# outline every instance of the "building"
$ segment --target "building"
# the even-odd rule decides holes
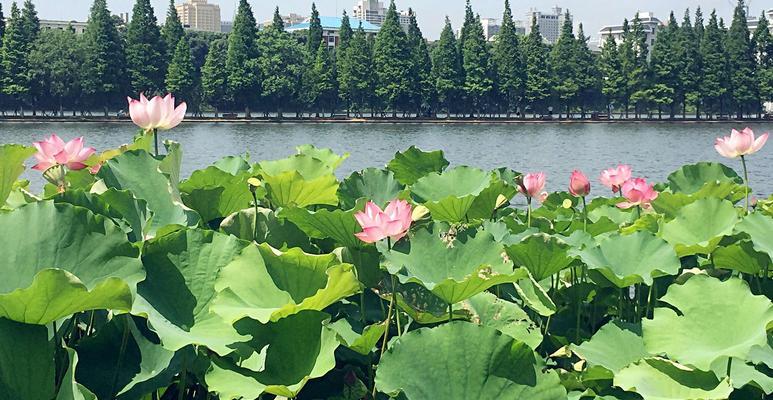
[[[320,20],[323,32],[323,40],[329,48],[333,48],[337,46],[339,42],[342,19],[341,17],[320,17]],[[380,29],[380,26],[355,18],[350,18],[350,22],[352,29],[357,30],[361,25],[366,34],[370,36],[375,36]],[[307,19],[302,23],[286,27],[286,31],[291,32],[308,30],[310,25],[310,19]]]
[[[383,1],[373,0],[359,0],[353,8],[353,17],[367,22],[377,26],[383,25],[387,11]],[[398,11],[401,26],[407,31],[408,26],[410,22],[410,17],[407,11]]]
[[[207,0],[188,0],[184,3],[176,5],[177,12],[182,24],[185,28],[198,31],[215,32],[221,32],[221,18],[219,5],[215,4],[208,4]]]
[[[759,19],[757,16],[751,15],[747,15],[747,23],[749,31],[753,35],[757,28],[758,27]],[[765,11],[766,17],[770,26],[771,22],[773,22],[773,9]]]
[[[233,21],[221,21],[221,25],[220,32],[223,33],[230,33],[233,29],[233,25],[234,25]]]
[[[546,42],[552,44],[556,43],[560,34],[562,26],[567,16],[560,7],[556,7],[552,8],[550,13],[545,13],[532,9],[526,13],[526,34],[530,33],[533,28],[532,24],[535,20],[541,34]],[[568,16],[571,20],[571,13]]]
[[[299,24],[305,21],[307,17],[295,13],[291,13],[288,15],[280,15],[286,27]],[[259,23],[259,27],[265,27],[269,26],[273,24],[273,18]]]
[[[637,14],[640,20],[647,38],[647,43],[650,48],[654,45],[657,34],[660,29],[664,27],[664,24],[651,12],[638,12]],[[619,25],[614,25],[604,26],[599,32],[600,39],[599,42],[602,46],[610,36],[614,38],[617,43],[621,43],[623,40],[623,24]],[[632,25],[630,20],[628,24]]]
[[[43,30],[59,29],[60,30],[69,29],[73,29],[78,34],[84,33],[86,28],[87,24],[86,22],[71,21],[51,20],[44,20],[40,19],[40,28]]]
[[[481,23],[483,28],[484,36],[488,42],[489,41],[493,40],[495,36],[500,32],[501,26],[498,19],[490,18],[482,18]]]

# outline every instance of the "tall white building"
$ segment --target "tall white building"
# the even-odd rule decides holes
[[[84,33],[86,28],[87,24],[86,22],[71,21],[53,20],[48,20],[42,19],[39,21],[41,29],[46,30],[58,29],[59,30],[72,29],[75,33],[80,34]]]
[[[370,23],[379,26],[383,25],[387,11],[383,1],[373,0],[359,0],[353,8],[353,17]],[[410,22],[410,17],[407,11],[399,11],[398,13],[401,26],[406,30]]]
[[[541,34],[546,42],[552,44],[556,43],[560,34],[562,25],[563,25],[566,18],[566,15],[561,8],[556,6],[551,9],[550,14],[533,9],[526,13],[525,20],[526,34],[530,33],[533,28],[532,24],[535,20]],[[571,13],[568,18],[571,19]]]
[[[492,18],[481,18],[481,23],[483,28],[484,36],[487,41],[492,41],[499,32],[501,28],[501,25],[498,19]]]
[[[184,3],[176,5],[178,15],[184,27],[193,30],[211,32],[221,32],[221,17],[219,4],[208,4],[207,0],[188,0]]]
[[[641,22],[642,26],[647,38],[647,44],[650,49],[654,45],[657,34],[664,26],[663,22],[656,17],[652,12],[638,12],[637,14]],[[623,40],[623,24],[618,25],[613,25],[605,26],[599,31],[600,39],[600,45],[602,45],[610,36],[614,38],[617,43],[621,43]],[[632,27],[632,20],[629,20],[629,26]]]

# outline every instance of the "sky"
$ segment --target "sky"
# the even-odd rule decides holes
[[[586,34],[594,38],[598,36],[598,32],[602,26],[621,23],[624,18],[631,18],[638,10],[651,11],[662,20],[666,20],[672,8],[680,21],[686,8],[693,10],[699,5],[707,16],[711,9],[716,9],[719,15],[727,20],[731,19],[734,0],[704,0],[700,1],[678,0],[557,0],[549,2],[533,0],[511,0],[514,15],[516,19],[524,19],[524,15],[531,7],[545,12],[557,5],[573,13],[575,24],[583,22]],[[437,39],[443,26],[445,15],[449,16],[456,30],[463,20],[465,0],[397,0],[398,9],[412,8],[416,11],[420,26],[428,39]],[[34,0],[36,6],[42,19],[56,19],[85,21],[92,0]],[[275,6],[279,5],[283,15],[292,12],[307,16],[311,6],[311,0],[249,0],[259,22],[270,19]],[[501,18],[504,0],[472,0],[473,10],[484,18]],[[349,14],[356,0],[316,0],[316,4],[322,15],[340,15],[345,8]],[[232,20],[238,0],[208,0],[220,5],[222,20]],[[134,0],[108,0],[108,6],[114,14],[131,11]],[[163,21],[170,0],[151,0],[159,20]],[[751,0],[751,13],[758,16],[764,6],[773,7],[769,0]],[[6,16],[10,8],[11,0],[1,0]],[[174,0],[179,3],[185,0]]]

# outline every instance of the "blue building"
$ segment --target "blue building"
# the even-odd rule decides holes
[[[321,16],[320,20],[323,32],[323,40],[329,48],[337,47],[339,41],[342,18],[340,17],[329,17]],[[361,25],[367,35],[376,35],[380,29],[380,27],[369,22],[350,17],[350,25],[355,32]],[[287,27],[286,30],[289,32],[308,30],[310,25],[310,19],[306,19],[303,23],[298,24]]]

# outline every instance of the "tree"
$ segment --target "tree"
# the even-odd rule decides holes
[[[700,6],[698,6],[695,13],[694,30],[695,35],[697,40],[701,41],[704,35],[704,31],[705,31],[703,14]]]
[[[366,106],[371,103],[371,95],[373,87],[372,72],[372,53],[364,30],[361,25],[355,33],[350,44],[343,56],[345,61],[340,64],[342,69],[339,70],[339,76],[340,92],[345,93],[344,97],[349,101],[349,106],[357,115],[362,116],[362,112]]]
[[[318,48],[322,42],[323,35],[323,31],[318,11],[314,2],[312,5],[311,16],[309,22],[309,28],[307,34],[307,42],[308,52],[313,59],[317,53]]]
[[[500,103],[509,118],[511,113],[521,111],[521,104],[524,93],[524,83],[525,79],[524,68],[524,62],[511,10],[509,0],[505,0],[505,7],[500,30],[496,37],[493,52],[493,63],[496,73]]]
[[[411,68],[411,60],[406,35],[400,25],[394,1],[391,1],[383,24],[376,38],[374,46],[374,66],[376,78],[375,92],[381,103],[393,112],[393,117],[396,117],[398,109],[404,110],[410,99],[410,83],[409,76]]]
[[[639,117],[640,113],[647,110],[647,104],[652,103],[646,100],[650,98],[649,91],[651,88],[649,64],[649,46],[647,42],[647,35],[641,22],[638,12],[631,24],[631,28],[627,35],[627,39],[630,43],[630,47],[633,51],[633,62],[628,71],[629,92],[632,98],[638,92],[642,92],[635,97],[639,101],[634,101],[636,117]]]
[[[250,6],[247,0],[240,0],[236,15],[234,19],[234,26],[232,31],[229,35],[229,44],[226,59],[226,69],[228,76],[229,97],[239,106],[243,107],[247,118],[251,117],[250,108],[260,93],[260,74],[258,66],[257,26]]]
[[[23,38],[23,41],[28,51],[32,49],[33,44],[37,38],[40,31],[40,24],[36,9],[31,0],[25,0],[21,12],[21,30]]]
[[[82,67],[85,57],[83,49],[74,30],[70,28],[41,31],[29,55],[31,76],[34,91],[40,100],[39,106],[56,110],[61,117],[66,103],[71,108],[79,101],[82,95]]]
[[[262,85],[262,96],[265,104],[276,110],[279,118],[283,117],[283,112],[297,97],[304,70],[304,52],[301,44],[286,32],[273,25],[259,33],[259,46],[262,50],[258,58],[258,65],[263,78]]]
[[[523,52],[525,56],[526,66],[526,74],[525,95],[527,102],[532,109],[535,118],[546,113],[547,101],[550,96],[550,73],[548,59],[548,49],[545,45],[539,29],[532,29],[523,44]],[[536,18],[533,17],[532,26],[537,26],[536,22]]]
[[[190,46],[187,39],[184,35],[180,40],[175,51],[174,55],[169,64],[168,71],[166,77],[166,87],[169,92],[174,94],[176,99],[187,102],[190,111],[194,113],[198,112],[199,108],[199,98],[198,81],[193,63]]]
[[[335,59],[335,63],[337,71],[336,77],[338,81],[337,84],[340,89],[339,94],[340,98],[343,102],[348,116],[351,108],[351,100],[349,91],[343,89],[347,86],[351,71],[351,67],[347,64],[350,60],[346,53],[347,53],[354,34],[350,24],[350,20],[345,10],[342,17],[341,28],[339,35],[339,43],[336,48]]]
[[[748,28],[746,10],[743,0],[739,0],[735,10],[731,26],[727,34],[726,49],[730,76],[729,83],[733,89],[729,94],[738,117],[742,118],[745,112],[751,111],[754,107],[760,107],[756,103],[758,99],[756,76],[756,61],[754,57],[754,49],[750,39],[750,33]]]
[[[466,40],[473,25],[475,24],[476,20],[470,1],[471,0],[466,0],[465,15],[464,21],[461,29],[458,42],[459,48],[458,50],[460,54],[463,52],[464,44]]]
[[[681,95],[682,111],[683,119],[686,115],[686,110],[689,103],[695,107],[696,118],[700,117],[700,100],[699,85],[701,77],[702,61],[700,57],[700,38],[696,36],[697,28],[693,28],[690,17],[689,8],[685,13],[681,27],[678,34],[679,48],[679,53],[678,57],[681,61],[678,79],[681,84]]]
[[[759,61],[757,79],[759,83],[759,94],[761,103],[773,101],[773,38],[771,35],[769,22],[763,13],[759,20],[757,29],[754,36],[754,42],[756,45],[756,56]]]
[[[223,39],[218,39],[212,43],[201,71],[202,89],[202,101],[215,108],[215,116],[217,116],[219,110],[223,109],[229,105],[228,92],[228,73],[226,67],[226,61],[228,46],[228,42]]]
[[[133,10],[132,18],[127,28],[126,39],[126,51],[127,69],[132,93],[141,93],[152,94],[161,92],[164,88],[164,80],[166,72],[166,64],[165,60],[166,48],[165,44],[161,38],[161,35],[154,12],[149,0],[136,0]]]
[[[434,92],[431,81],[431,62],[426,40],[425,40],[417,22],[416,16],[412,9],[409,9],[410,20],[408,30],[407,38],[411,61],[411,71],[410,75],[411,93],[410,105],[416,110],[417,116],[421,115],[422,111],[430,107],[433,102]]]
[[[348,14],[344,10],[341,21],[341,25],[339,35],[339,42],[337,47],[337,51],[342,52],[346,49],[354,34],[350,21]]]
[[[676,20],[673,12],[671,12],[667,26],[659,31],[651,52],[651,67],[653,74],[654,84],[663,86],[658,89],[658,93],[664,93],[669,89],[679,98],[683,92],[681,79],[683,70],[681,56],[683,53],[680,47],[680,28]],[[670,117],[673,118],[675,114],[676,98],[665,104],[670,106]],[[659,115],[663,110],[659,109]]]
[[[275,9],[273,16],[272,23],[271,27],[276,30],[279,31],[284,31],[285,25],[284,27],[284,22],[280,14],[279,8],[278,5]]]
[[[324,112],[329,111],[333,114],[337,95],[337,86],[336,73],[331,55],[331,51],[327,49],[327,46],[319,45],[312,69],[312,75],[314,78],[311,88],[312,103],[315,110]]]
[[[6,26],[5,17],[3,13],[2,4],[0,4],[0,41],[4,37],[5,33]]]
[[[448,119],[454,110],[454,105],[459,93],[461,86],[461,62],[456,39],[450,20],[446,17],[444,29],[442,30],[440,38],[432,52],[432,80],[438,103],[444,106]]]
[[[21,113],[23,116],[23,99],[29,94],[30,90],[29,68],[27,54],[28,49],[25,44],[26,38],[23,31],[23,25],[19,10],[15,2],[12,4],[10,17],[7,22],[7,28],[0,53],[3,73],[2,78],[2,90],[4,94],[12,98],[16,107],[22,107]]]
[[[600,93],[600,76],[597,57],[591,51],[588,45],[589,38],[584,35],[583,24],[579,24],[577,40],[575,41],[576,47],[574,54],[575,60],[574,62],[577,67],[577,72],[576,79],[578,86],[578,102],[581,109],[581,116],[585,119],[586,111],[590,106],[598,101]]]
[[[462,54],[464,77],[463,88],[466,101],[471,108],[471,114],[480,113],[484,112],[490,100],[493,93],[494,85],[491,68],[490,55],[479,16],[476,16],[475,22],[469,28],[467,37],[464,43]]]
[[[573,32],[573,24],[568,10],[565,15],[560,35],[556,43],[552,48],[550,64],[551,64],[553,76],[553,89],[558,100],[566,109],[567,118],[569,118],[572,103],[575,101],[579,91],[579,85],[577,78],[579,65],[576,64],[577,59],[575,54],[577,49]],[[561,114],[559,110],[559,119]]]
[[[180,41],[185,35],[184,29],[178,15],[174,0],[170,0],[165,23],[161,31],[162,36],[165,44],[166,54],[167,59],[173,59]]]
[[[83,38],[85,58],[83,90],[87,99],[86,106],[103,106],[107,116],[109,107],[124,103],[125,99],[120,95],[125,94],[125,56],[123,43],[106,4],[106,0],[94,0]]]
[[[724,101],[728,86],[727,61],[723,41],[723,33],[718,25],[716,12],[712,11],[708,24],[705,30],[703,38],[701,42],[701,58],[703,61],[703,66],[700,84],[700,91],[704,106],[710,119],[713,112],[723,113]]]
[[[602,83],[601,90],[606,99],[608,113],[616,105],[625,105],[627,100],[626,96],[627,90],[627,84],[625,75],[622,69],[622,64],[616,40],[610,33],[602,46],[601,53],[599,60],[599,67],[602,78]]]

